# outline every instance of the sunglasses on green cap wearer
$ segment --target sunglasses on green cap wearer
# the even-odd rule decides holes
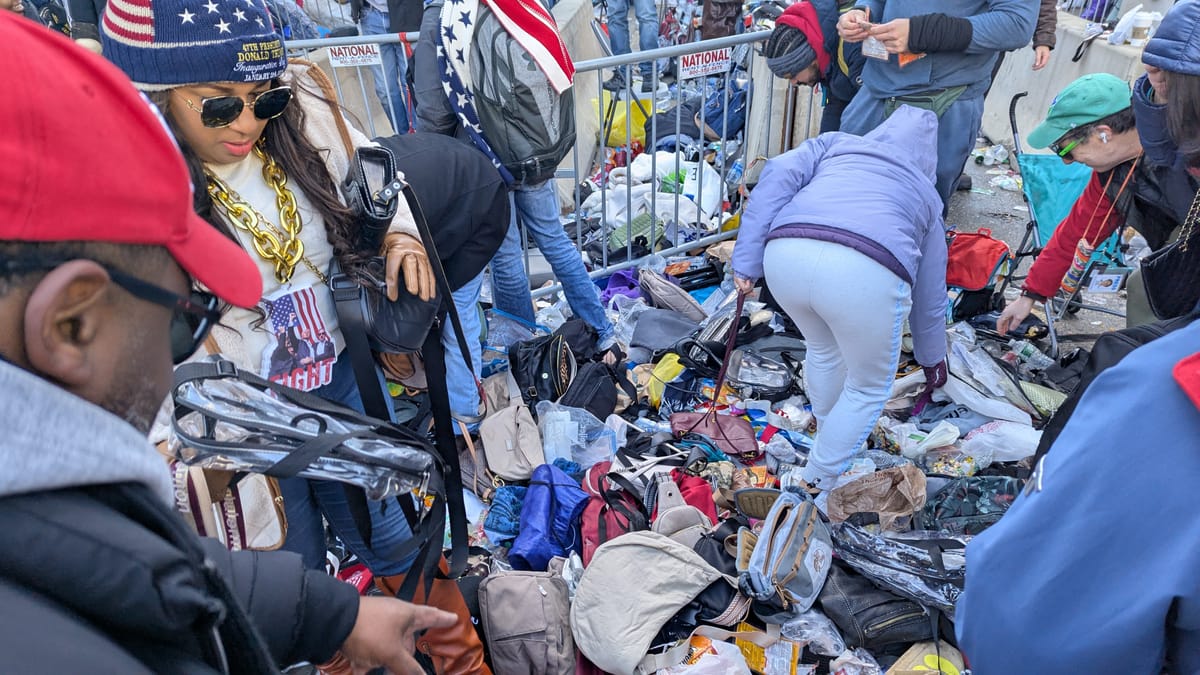
[[[1118,77],[1105,73],[1085,75],[1065,87],[1052,102],[1046,117],[1028,136],[1029,145],[1034,148],[1049,148],[1061,157],[1067,157],[1083,138],[1065,139],[1071,132],[1094,123],[1108,116],[1129,108],[1131,104],[1131,94],[1129,85]]]

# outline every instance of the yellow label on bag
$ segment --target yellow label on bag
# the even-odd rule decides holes
[[[735,643],[740,650],[749,668],[755,673],[762,675],[804,675],[812,671],[806,667],[798,667],[803,645],[787,640],[780,640],[766,649],[738,638]],[[740,632],[754,632],[760,629],[745,623],[740,623],[736,630]]]

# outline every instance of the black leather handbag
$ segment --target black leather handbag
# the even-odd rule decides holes
[[[425,302],[401,286],[397,300],[388,301],[386,292],[384,256],[375,256],[352,274],[341,269],[336,257],[330,264],[329,280],[340,321],[358,323],[363,326],[372,350],[382,353],[411,353],[419,350],[435,320],[440,301],[437,297]],[[360,228],[359,252],[377,252],[397,210],[399,195],[404,195],[412,211],[431,263],[438,259],[423,215],[407,184],[399,178],[391,152],[380,147],[360,147],[355,152],[348,175],[342,186],[347,205],[356,215]]]
[[[1165,247],[1152,253],[1141,261],[1142,276],[1150,307],[1157,317],[1164,320],[1182,316],[1194,310],[1200,302],[1200,228],[1195,227],[1200,217],[1200,193],[1198,193],[1181,228],[1181,233],[1176,241]]]
[[[513,344],[509,351],[510,370],[524,401],[532,410],[537,401],[556,401],[565,394],[575,377],[577,370],[577,363],[575,357],[563,336],[557,333]]]

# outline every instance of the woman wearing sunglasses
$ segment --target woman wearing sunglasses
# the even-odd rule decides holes
[[[109,0],[101,26],[105,56],[122,68],[162,111],[193,173],[197,212],[249,252],[259,265],[265,289],[256,310],[228,309],[211,333],[222,353],[240,366],[267,378],[361,410],[362,405],[327,281],[329,265],[335,257],[344,269],[355,265],[359,232],[354,217],[339,195],[338,183],[350,166],[334,114],[341,114],[322,93],[314,66],[287,63],[283,42],[261,0]],[[325,560],[324,518],[347,547],[368,565],[384,590],[396,591],[415,556],[398,554],[411,535],[401,509],[369,503],[371,546],[365,544],[341,483],[290,479],[280,481],[288,522],[286,549],[302,554],[310,567],[323,567]],[[418,644],[442,672],[483,673],[482,649],[454,582],[435,581],[427,602],[457,612],[463,620],[454,628],[427,633]],[[434,278],[410,212],[403,200],[383,244],[389,297],[395,297],[402,282],[409,292],[426,299],[434,296]],[[329,336],[335,349],[319,349],[314,336]],[[350,133],[355,146],[371,142],[351,126]]]

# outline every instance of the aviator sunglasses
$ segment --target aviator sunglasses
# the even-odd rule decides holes
[[[284,85],[256,94],[252,94],[245,98],[231,95],[208,97],[201,98],[199,107],[189,99],[184,99],[189,108],[200,113],[202,124],[209,128],[220,128],[228,126],[239,118],[248,102],[256,118],[263,120],[273,119],[282,114],[292,99],[291,87]]]
[[[170,328],[171,352],[174,365],[181,364],[197,351],[208,335],[212,327],[220,320],[219,299],[211,293],[193,289],[189,297],[185,298],[158,286],[126,274],[101,261],[93,261],[105,269],[113,282],[134,297],[173,310]],[[50,270],[69,261],[64,259],[52,261],[31,261],[0,260],[0,270],[12,273]]]

